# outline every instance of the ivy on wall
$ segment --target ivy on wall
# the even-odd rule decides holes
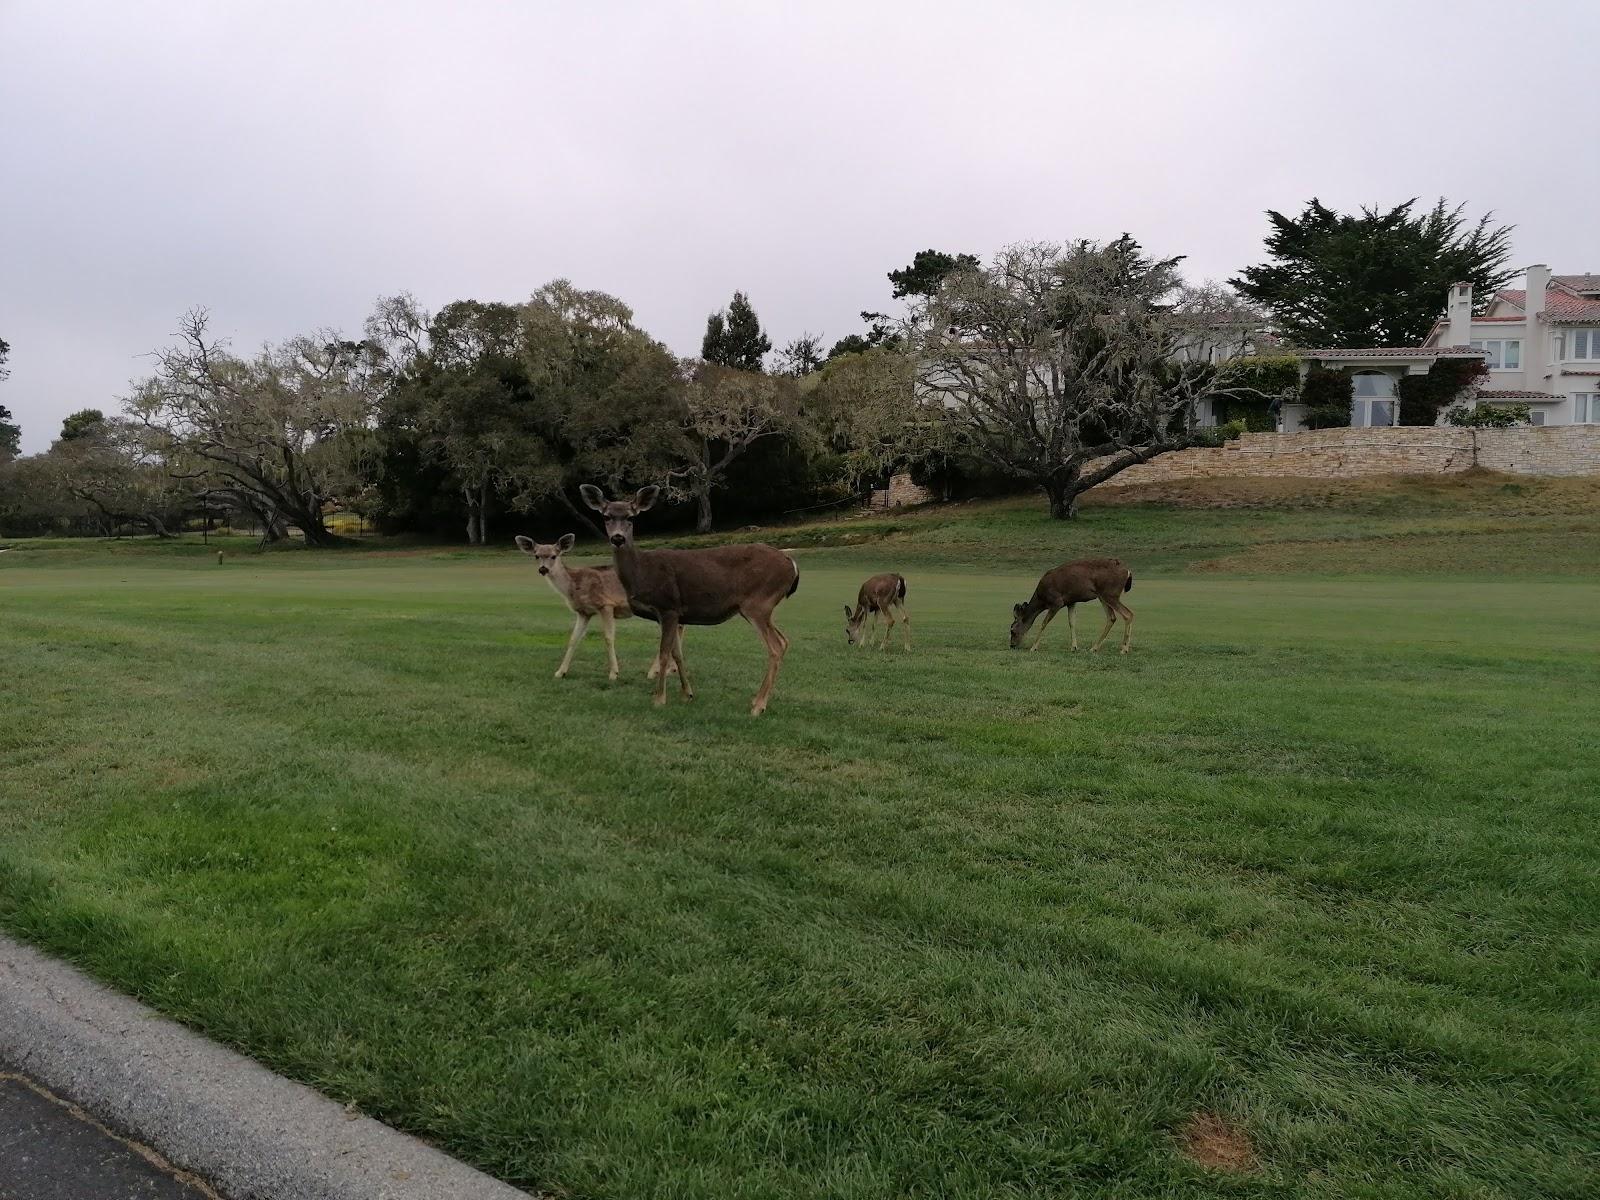
[[[1478,386],[1490,374],[1482,359],[1451,359],[1436,359],[1426,374],[1402,376],[1398,383],[1399,409],[1399,424],[1405,426],[1431,426],[1436,424],[1439,413],[1457,402],[1468,389]]]

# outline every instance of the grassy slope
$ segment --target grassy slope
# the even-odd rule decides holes
[[[1351,490],[1316,508],[1171,509],[1118,502],[1063,530],[1015,503],[896,519],[886,541],[841,549],[869,520],[784,534],[803,549],[804,585],[782,614],[795,645],[768,720],[744,716],[760,655],[743,625],[689,634],[699,701],[653,711],[640,681],[650,630],[624,625],[624,683],[607,687],[596,641],[563,685],[550,679],[568,623],[554,596],[512,555],[237,554],[224,566],[184,548],[102,558],[88,547],[22,547],[0,558],[0,921],[181,1018],[518,1182],[582,1196],[957,1195],[1586,1196],[1597,1162],[1596,916],[1600,916],[1599,755],[1591,730],[1600,591],[1583,573],[1600,549],[1575,519],[1582,488],[1553,487],[1529,513],[1498,481],[1477,481],[1431,508],[1427,488]],[[1058,550],[1114,548],[1135,563],[1138,649],[1129,659],[1070,657],[1060,622],[1038,656],[1003,651],[1006,612]],[[919,644],[911,657],[846,653],[835,613],[866,571],[905,568]],[[1228,1113],[1254,1138],[1261,1168],[1238,1179],[1206,1174],[1174,1152],[1172,1131],[1201,1109]]]

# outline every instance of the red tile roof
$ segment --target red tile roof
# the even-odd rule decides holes
[[[1560,401],[1563,397],[1550,393],[1529,390],[1507,389],[1488,389],[1478,391],[1475,396],[1479,399],[1495,400]]]
[[[1600,274],[1587,273],[1587,274],[1552,276],[1552,282],[1579,292],[1600,291]]]
[[[1600,300],[1587,297],[1554,283],[1547,291],[1544,314],[1547,321],[1558,322],[1600,320]],[[1526,289],[1502,289],[1494,298],[1525,309],[1526,299]]]
[[[1362,357],[1386,358],[1487,357],[1487,352],[1465,346],[1443,347],[1379,347],[1336,349],[1295,349],[1290,351],[1304,358]]]

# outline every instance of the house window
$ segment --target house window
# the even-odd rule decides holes
[[[1544,426],[1546,419],[1546,415],[1544,411],[1539,409],[1531,409],[1529,415],[1529,423],[1533,426]]]
[[[1487,366],[1491,369],[1515,370],[1520,368],[1520,339],[1493,339],[1489,340],[1473,340],[1470,347],[1484,351],[1487,355]]]
[[[1568,360],[1600,360],[1600,329],[1575,329],[1566,334],[1567,352],[1563,357]]]
[[[1359,427],[1386,427],[1394,425],[1397,405],[1395,399],[1395,383],[1393,377],[1385,372],[1357,372],[1352,378],[1353,388],[1352,424]]]
[[[1577,424],[1600,424],[1600,393],[1574,393],[1573,398],[1573,422]]]

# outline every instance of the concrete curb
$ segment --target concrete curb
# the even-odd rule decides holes
[[[370,1118],[354,1116],[318,1092],[280,1077],[252,1060],[209,1041],[29,947],[0,935],[0,1059],[207,1180],[233,1200],[528,1200],[526,1195]]]

